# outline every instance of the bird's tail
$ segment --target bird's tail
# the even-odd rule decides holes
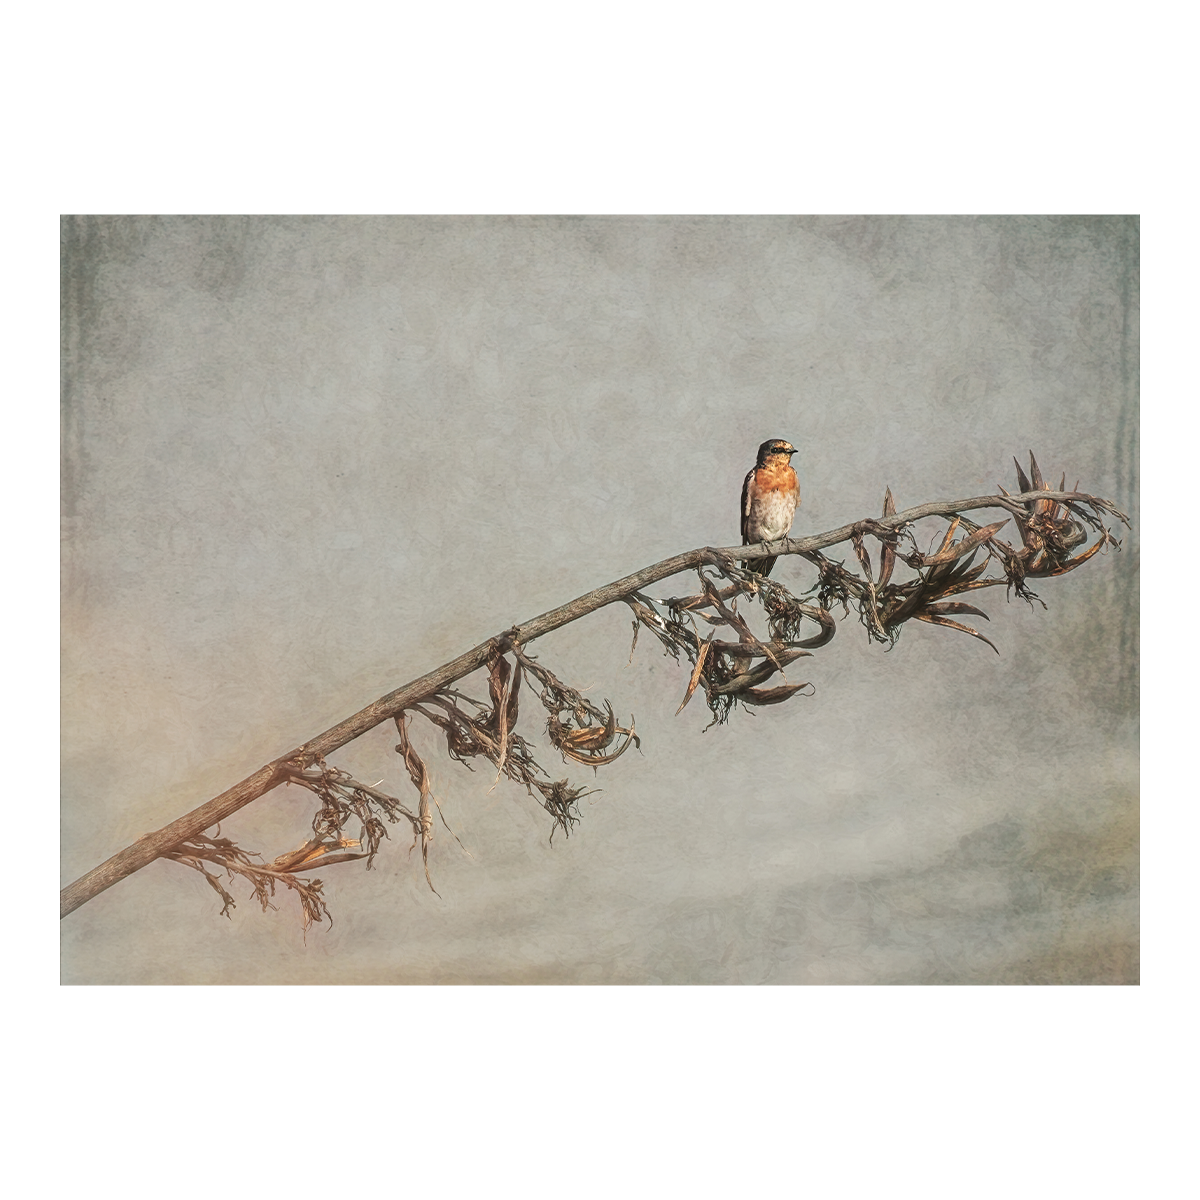
[[[768,558],[744,561],[743,566],[748,570],[756,573],[764,577],[769,575],[774,566],[777,561],[777,556],[769,557]]]

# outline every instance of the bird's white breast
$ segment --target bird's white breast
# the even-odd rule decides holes
[[[760,496],[752,503],[749,522],[752,533],[757,535],[758,541],[770,541],[777,540],[787,535],[791,528],[796,508],[796,497],[794,493],[776,490]]]

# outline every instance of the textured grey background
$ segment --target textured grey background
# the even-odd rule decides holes
[[[64,344],[63,883],[374,699],[502,629],[642,566],[695,545],[736,543],[739,483],[764,437],[792,439],[804,497],[795,530],[814,533],[877,511],[889,484],[900,506],[1013,486],[1011,456],[1033,448],[1046,472],[1118,501],[1135,519],[1123,549],[1038,589],[1049,611],[984,594],[1000,656],[961,634],[916,626],[886,655],[852,621],[805,668],[817,694],[707,730],[701,701],[674,717],[687,674],[644,636],[630,667],[627,610],[603,611],[532,647],[556,673],[635,714],[644,749],[601,771],[574,836],[548,844],[549,817],[520,789],[450,763],[429,731],[417,729],[445,814],[472,858],[437,824],[431,895],[399,825],[369,874],[355,864],[323,873],[336,924],[302,938],[293,899],[266,915],[242,895],[231,922],[199,875],[161,861],[107,891],[61,924],[64,982],[427,982],[1130,983],[1138,981],[1137,548],[1137,222],[1135,218],[145,218],[66,218],[63,227]],[[304,839],[308,794],[286,788],[237,815],[222,831],[272,856]],[[335,762],[406,797],[410,788],[383,727]],[[804,588],[810,569],[783,559],[776,575]]]

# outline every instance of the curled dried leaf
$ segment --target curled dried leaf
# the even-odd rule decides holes
[[[439,894],[433,886],[428,865],[428,850],[434,839],[430,797],[431,793],[426,789],[421,790],[418,813],[420,828],[420,843],[425,875],[428,885],[435,895]]]
[[[715,635],[715,631],[701,646],[683,699],[678,707],[675,715],[679,715],[690,700],[702,676],[704,665],[712,645]]]
[[[364,853],[327,853],[313,857],[291,868],[292,872],[306,871],[322,867],[360,860],[369,856]]]
[[[999,655],[998,649],[987,637],[975,630],[963,624],[932,613],[928,611],[919,611],[913,614],[917,619],[940,626],[957,629],[974,637],[986,643]]]
[[[738,698],[744,702],[756,706],[766,706],[782,703],[805,688],[812,687],[811,683],[783,685],[771,689],[751,688],[741,693]]]
[[[413,747],[407,731],[407,714],[401,713],[394,718],[400,737],[400,744],[395,748],[402,756],[411,779],[419,794],[417,819],[414,830],[414,847],[420,841],[423,864],[428,886],[437,894],[431,879],[428,862],[428,850],[433,841],[432,813],[430,804],[431,790],[427,767]]]
[[[521,666],[518,660],[515,672],[509,665],[505,657],[497,651],[488,661],[489,687],[492,703],[492,713],[481,722],[494,736],[495,750],[492,756],[497,765],[497,780],[503,774],[509,751],[510,731],[514,729],[518,714],[518,696],[521,679]]]
[[[959,541],[951,545],[949,541],[952,532],[961,521],[956,517],[941,548],[935,555],[924,558],[922,566],[936,566],[954,561],[988,540],[1008,523],[1009,518],[980,528]]]
[[[896,559],[896,553],[890,539],[883,539],[881,547],[881,555],[880,570],[876,586],[881,588],[889,582],[892,576]],[[895,515],[896,511],[895,503],[889,487],[886,491],[884,500],[883,513],[884,518]]]
[[[931,603],[925,606],[924,611],[938,615],[942,615],[950,613],[976,615],[989,620],[988,614],[984,611],[962,602],[944,602],[940,603]]]
[[[562,720],[560,713],[550,713],[547,724],[550,740],[564,757],[594,767],[615,761],[633,744],[641,745],[632,722],[628,729],[617,725],[611,704],[606,701],[607,719],[603,725],[572,726]],[[616,738],[624,736],[625,740],[616,750],[609,754],[602,753]]]
[[[852,546],[865,576],[870,577],[872,573],[872,568],[868,550],[867,550],[862,532],[856,530],[852,537]]]

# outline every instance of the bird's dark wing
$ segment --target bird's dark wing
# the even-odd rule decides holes
[[[749,544],[751,539],[748,534],[748,522],[750,510],[750,485],[755,473],[756,468],[752,468],[745,478],[741,496],[741,526],[742,544]]]

